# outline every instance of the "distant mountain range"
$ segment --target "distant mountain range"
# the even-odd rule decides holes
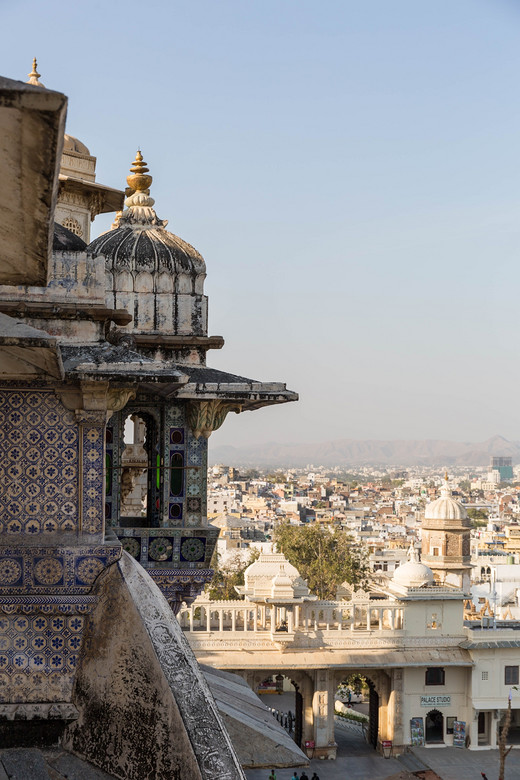
[[[514,464],[520,462],[520,442],[512,442],[498,435],[480,443],[433,440],[357,440],[347,439],[311,444],[282,444],[273,442],[259,445],[249,445],[237,447],[226,445],[212,447],[210,442],[209,456],[211,464],[220,463],[239,466],[288,467],[304,467],[309,464],[328,466],[352,467],[368,465],[373,466],[382,465],[409,466],[418,465],[448,467],[453,466],[477,467],[489,465],[491,456],[511,456]]]

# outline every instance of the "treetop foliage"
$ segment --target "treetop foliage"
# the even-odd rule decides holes
[[[277,547],[298,570],[302,578],[306,580],[311,592],[317,595],[320,600],[334,600],[339,587],[344,581],[358,588],[365,582],[368,573],[367,550],[355,542],[350,535],[337,526],[333,530],[315,523],[302,526],[294,526],[287,522],[283,522],[275,527],[274,536]]]

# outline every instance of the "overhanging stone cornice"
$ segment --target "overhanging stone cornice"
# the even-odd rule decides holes
[[[2,138],[2,154],[0,158],[0,178],[2,185],[0,196],[0,284],[17,285],[45,285],[47,281],[48,262],[52,246],[53,220],[57,196],[59,165],[63,144],[67,99],[63,94],[9,79],[0,77],[0,134]]]

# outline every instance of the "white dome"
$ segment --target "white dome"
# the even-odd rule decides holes
[[[410,561],[398,567],[395,571],[392,579],[396,584],[408,587],[420,587],[433,584],[434,580],[434,576],[432,570],[427,566],[417,561]]]
[[[424,516],[425,520],[463,520],[467,519],[467,512],[463,505],[452,497],[451,491],[446,480],[444,485],[441,489],[441,496],[437,499],[426,506]]]
[[[63,152],[73,152],[82,154],[86,155],[90,155],[89,149],[78,139],[68,134],[64,134],[64,141]]]

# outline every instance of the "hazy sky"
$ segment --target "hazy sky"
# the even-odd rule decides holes
[[[169,219],[169,228],[199,249],[207,263],[206,291],[210,297],[210,333],[226,337],[225,349],[208,353],[209,365],[262,380],[282,380],[301,395],[300,403],[229,417],[211,443],[316,441],[338,438],[443,438],[479,440],[497,433],[520,440],[519,280],[520,234],[520,0],[187,0],[66,3],[53,0],[0,0],[2,75],[25,80],[35,54],[44,84],[69,95],[68,132],[80,138],[98,158],[98,181],[121,188],[139,144],[155,178],[152,189],[159,217]],[[94,236],[108,223],[95,221]]]

